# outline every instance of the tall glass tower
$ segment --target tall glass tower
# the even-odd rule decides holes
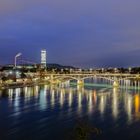
[[[44,68],[46,68],[46,62],[47,54],[45,49],[42,49],[41,52],[41,66]]]

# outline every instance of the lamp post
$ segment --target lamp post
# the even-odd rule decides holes
[[[16,53],[15,60],[15,69],[17,65],[17,58],[21,56],[23,54],[19,53],[17,55]]]

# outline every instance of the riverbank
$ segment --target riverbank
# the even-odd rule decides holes
[[[3,83],[5,84],[0,84],[0,89],[4,89],[13,88],[18,88],[27,87],[34,86],[38,85],[49,84],[48,82],[44,81],[39,81],[37,82],[22,83],[16,83],[16,82],[9,84],[7,84]]]

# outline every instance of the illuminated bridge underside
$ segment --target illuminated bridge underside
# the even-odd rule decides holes
[[[96,79],[101,79],[110,81],[110,83],[112,83],[115,87],[119,86],[119,83],[124,80],[138,80],[140,79],[140,75],[132,74],[45,74],[45,78],[47,78],[52,84],[55,81],[60,81],[58,82],[65,81],[76,80],[78,85],[82,85],[84,84],[84,80],[87,79],[93,78]]]

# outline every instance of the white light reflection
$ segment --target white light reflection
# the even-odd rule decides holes
[[[29,101],[30,101],[31,95],[33,94],[32,87],[24,87],[24,94],[25,98],[24,99],[25,103]]]
[[[53,88],[51,91],[51,105],[53,109],[55,102],[55,95],[54,97],[55,93],[55,90]]]
[[[66,81],[65,86],[68,87],[70,86],[70,81]]]
[[[39,90],[39,86],[35,86],[34,88],[34,92],[35,98],[38,98]]]
[[[21,92],[21,89],[20,88],[16,88],[15,91],[15,97],[13,102],[14,104],[14,111],[15,111],[14,115],[16,116],[20,115],[21,111],[20,113],[20,106],[19,108],[20,101],[19,97]]]
[[[112,113],[114,118],[116,119],[118,115],[119,111],[118,110],[118,89],[116,88],[113,89],[112,102]]]
[[[24,87],[24,90],[25,94],[28,93],[28,87]]]
[[[82,102],[82,93],[80,92],[78,92],[78,112],[80,113],[81,112]]]
[[[128,99],[127,106],[127,110],[128,118],[128,122],[131,123],[132,117],[132,109],[133,101],[132,103],[133,97],[129,94],[128,93],[128,97],[127,101]]]
[[[71,87],[69,91],[69,97],[68,95],[69,99],[68,97],[69,107],[71,107],[73,98],[73,93]]]
[[[137,90],[137,81],[135,81],[135,90]]]
[[[46,98],[47,94],[47,86],[45,85],[43,89],[41,89],[39,96],[39,100],[40,108],[41,110],[45,110],[47,107],[47,96]]]
[[[61,89],[60,94],[60,102],[61,108],[63,106],[64,102],[64,96],[65,92],[64,89]]]
[[[140,87],[140,81],[138,81],[138,90]]]
[[[92,98],[93,94],[92,90],[90,90],[88,96],[89,94],[89,98],[88,102],[89,100],[88,107],[88,112],[91,113],[93,109],[93,103]]]
[[[12,106],[13,96],[13,89],[8,89],[8,97],[10,105]]]
[[[10,100],[12,100],[13,94],[13,89],[8,89],[8,96]]]
[[[104,95],[102,95],[100,96],[99,107],[100,113],[103,115],[105,108],[105,99]]]
[[[82,110],[82,105],[83,93],[85,92],[83,86],[77,86],[77,90],[78,98],[78,112],[79,114]],[[88,97],[88,94],[87,95]]]

